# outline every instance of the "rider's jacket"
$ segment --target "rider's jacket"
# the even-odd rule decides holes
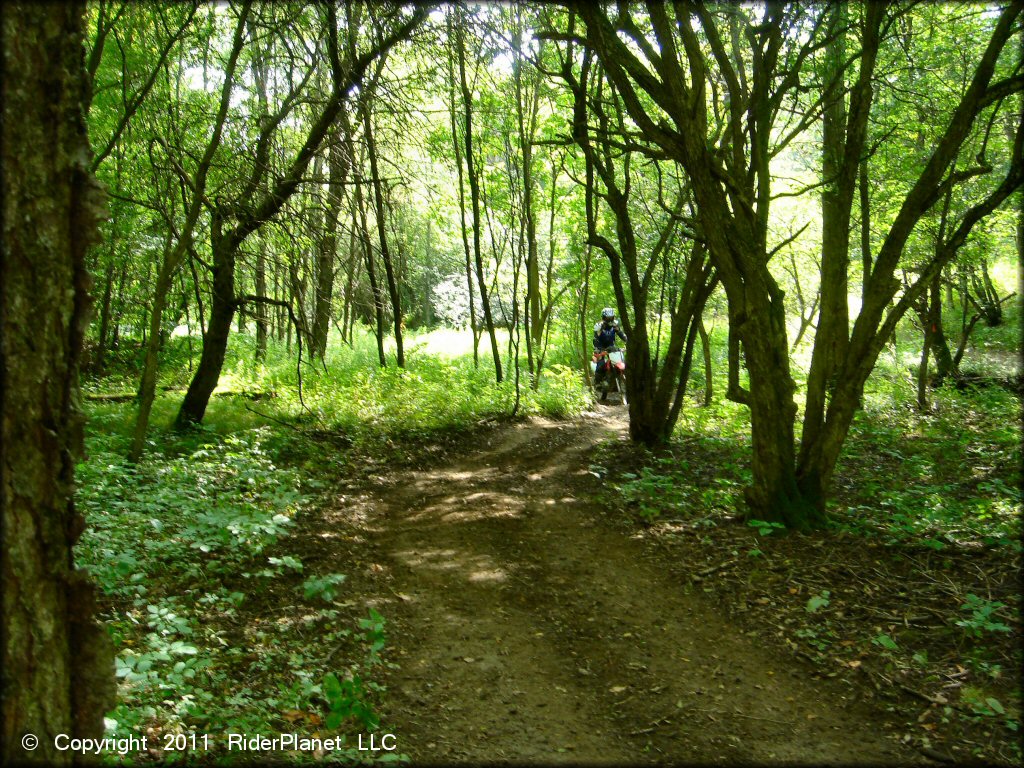
[[[595,350],[604,350],[615,346],[615,338],[617,334],[623,341],[628,341],[625,335],[616,325],[599,322],[595,325],[594,332],[594,340],[593,342]]]

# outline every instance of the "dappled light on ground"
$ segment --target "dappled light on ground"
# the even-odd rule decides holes
[[[854,690],[806,680],[799,670],[729,624],[712,604],[693,597],[646,558],[639,543],[612,529],[596,505],[581,503],[601,488],[584,458],[600,438],[623,436],[626,424],[621,410],[617,416],[566,423],[533,420],[492,433],[462,458],[429,472],[394,472],[379,489],[376,510],[368,523],[382,531],[375,539],[377,555],[394,563],[387,571],[387,590],[400,596],[388,609],[399,630],[401,666],[389,675],[389,719],[404,736],[403,748],[414,760],[435,763],[505,759],[599,763],[662,760],[695,762],[769,760],[821,763],[896,761],[902,753],[881,727],[886,719],[859,702]]]

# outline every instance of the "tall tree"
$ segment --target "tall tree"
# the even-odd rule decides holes
[[[685,2],[670,7],[656,2],[619,9],[616,15],[589,3],[574,4],[587,24],[586,42],[594,48],[641,133],[684,167],[692,184],[699,222],[729,300],[730,329],[744,349],[751,389],[740,396],[751,407],[753,484],[745,492],[751,516],[801,527],[822,523],[827,490],[867,376],[892,329],[950,253],[932,261],[912,288],[889,310],[899,285],[893,274],[912,230],[946,188],[982,171],[951,172],[980,112],[1022,87],[1019,76],[992,82],[996,64],[1008,40],[1019,33],[1020,1],[1007,5],[995,19],[960,100],[944,120],[935,148],[912,182],[874,260],[863,305],[846,345],[838,344],[825,356],[839,361],[822,367],[817,381],[835,383],[822,416],[805,423],[798,467],[795,440],[795,384],[790,369],[783,293],[769,269],[768,219],[772,190],[771,159],[808,126],[819,110],[798,109],[801,75],[809,58],[834,40],[841,21],[828,33],[829,14],[816,6],[770,2],[761,7],[730,6],[715,8]],[[1017,188],[1022,170],[1016,146],[1002,178],[953,228],[948,245],[967,236],[974,224]],[[843,299],[823,292],[822,307],[837,307]],[[721,131],[710,113],[722,109],[727,117]],[[784,124],[782,115],[803,113],[794,124]],[[846,122],[852,128],[856,111],[851,104]],[[873,33],[866,23],[863,39]],[[849,153],[861,159],[848,141]]]
[[[139,391],[139,405],[129,458],[135,462],[141,457],[155,394],[163,313],[174,275],[185,258],[193,252],[195,230],[202,213],[207,183],[214,158],[220,146],[235,79],[235,73],[244,40],[244,30],[251,3],[246,2],[240,9],[225,70],[218,108],[204,152],[188,182],[192,194],[183,223],[175,241],[170,240],[170,231],[164,248],[154,289],[148,336]],[[207,347],[204,334],[204,354]]]
[[[312,332],[312,347],[311,354],[323,360],[326,350],[332,307],[333,293],[338,255],[338,227],[343,201],[343,194],[349,171],[348,158],[341,141],[340,131],[336,125],[332,130],[328,143],[329,155],[327,205],[323,236],[320,240],[318,249],[316,290]]]
[[[489,336],[497,383],[503,380],[500,351],[496,339],[495,329],[484,271],[481,238],[483,223],[480,208],[480,172],[474,146],[473,117],[473,97],[467,76],[465,41],[465,12],[459,5],[454,9],[459,15],[459,20],[456,26],[455,42],[459,74],[459,81],[463,104],[463,125],[466,173],[470,189],[470,197],[472,212],[473,251],[475,259],[476,273],[486,329]],[[470,312],[474,311],[471,305]]]
[[[628,152],[617,165],[612,147],[626,140],[623,115],[616,94],[608,94],[590,50],[584,50],[578,73],[574,69],[574,54],[571,46],[562,61],[561,74],[575,98],[571,134],[583,152],[586,163],[588,184],[601,183],[586,191],[587,242],[608,257],[619,316],[629,340],[629,374],[626,379],[629,402],[631,439],[650,446],[665,442],[671,435],[681,409],[692,360],[693,348],[703,308],[717,282],[703,239],[683,232],[681,211],[690,191],[685,181],[675,183],[675,203],[667,204],[653,222],[636,223],[638,204],[633,200],[644,190],[643,176],[634,169]],[[660,325],[650,329],[648,319],[652,314],[660,318],[666,311],[669,316],[669,336],[663,359],[660,354]],[[605,204],[614,221],[615,243],[599,229],[597,199]],[[670,174],[659,168],[653,196],[662,201],[666,193],[661,179]],[[672,288],[666,308],[664,291],[658,292],[657,307],[653,307],[657,273],[663,288]],[[657,234],[646,241],[643,229]]]
[[[213,204],[211,212],[211,254],[213,286],[209,325],[204,336],[203,352],[176,419],[178,428],[200,422],[219,379],[225,356],[232,317],[240,304],[256,297],[240,297],[235,294],[234,271],[238,250],[247,237],[270,221],[296,191],[311,160],[316,154],[343,107],[350,90],[359,83],[368,67],[397,43],[408,38],[429,12],[426,6],[418,6],[410,16],[400,18],[393,28],[361,55],[343,60],[338,41],[338,25],[334,4],[327,6],[325,23],[328,60],[331,73],[331,91],[309,128],[299,149],[284,172],[255,204],[248,202],[259,188],[261,180],[269,171],[266,159],[272,134],[290,112],[301,88],[297,88],[285,99],[276,114],[261,127],[256,153],[257,158],[237,199]]]
[[[446,21],[449,44],[446,49],[449,118],[452,143],[458,182],[458,198],[460,231],[464,254],[469,308],[468,316],[473,342],[473,352],[474,366],[478,368],[479,362],[478,342],[480,333],[478,329],[475,311],[473,272],[466,213],[464,167],[462,157],[462,144],[458,128],[458,107],[456,93],[456,79],[454,71],[454,61],[455,55],[454,46],[450,43],[456,39],[453,28],[454,9],[450,9],[446,16]]]
[[[79,410],[78,368],[88,316],[90,279],[86,270],[86,248],[95,240],[103,195],[91,172],[83,109],[87,86],[83,52],[83,4],[6,3],[0,11],[4,63],[2,141],[4,243],[0,265],[0,566],[3,593],[0,662],[2,688],[0,758],[4,764],[70,765],[75,754],[55,749],[54,737],[101,738],[104,714],[114,701],[113,648],[105,629],[96,624],[94,586],[74,564],[72,547],[85,526],[73,503],[75,464],[81,453],[82,416]]]
[[[383,262],[390,301],[392,306],[393,324],[396,346],[396,362],[399,368],[405,367],[403,337],[403,319],[402,306],[397,277],[387,235],[386,224],[388,213],[382,182],[378,167],[378,151],[373,129],[373,123],[369,99],[364,103],[363,126],[370,169],[370,178],[374,201],[376,225],[381,257]]]

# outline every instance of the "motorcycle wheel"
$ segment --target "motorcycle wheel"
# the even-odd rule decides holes
[[[625,383],[624,374],[621,374],[616,377],[615,385],[617,390],[620,395],[622,405],[628,405]]]

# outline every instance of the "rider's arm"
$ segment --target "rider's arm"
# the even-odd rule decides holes
[[[625,342],[629,340],[627,338],[626,336],[620,329],[616,328],[615,331],[618,336]]]

